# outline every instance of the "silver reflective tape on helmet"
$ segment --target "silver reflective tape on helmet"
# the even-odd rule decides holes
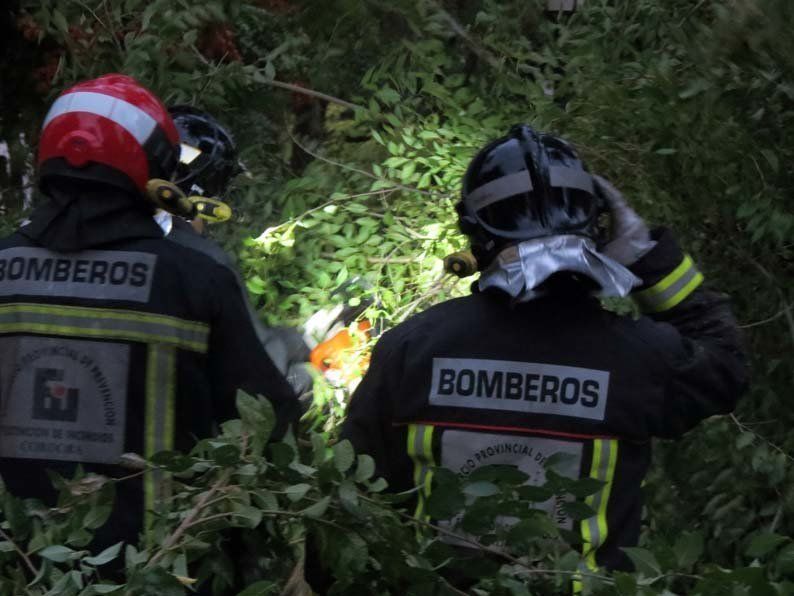
[[[498,178],[479,187],[467,194],[465,198],[465,202],[474,213],[494,203],[515,195],[533,190],[533,185],[528,170],[522,170],[522,171]]]
[[[88,113],[106,118],[125,129],[131,135],[142,145],[148,140],[157,125],[155,119],[138,107],[122,99],[101,93],[89,92],[72,92],[61,96],[54,102],[45,119],[42,129],[43,131],[51,121],[64,114],[77,112]]]
[[[517,302],[526,302],[544,294],[538,288],[555,273],[566,272],[580,274],[594,281],[599,287],[595,294],[601,297],[626,297],[634,287],[640,285],[641,281],[625,267],[596,250],[595,244],[591,239],[573,235],[559,235],[529,240],[504,249],[481,276],[478,283],[480,290],[496,288],[507,293]]]
[[[552,187],[578,189],[593,194],[594,192],[594,184],[591,175],[585,171],[577,169],[561,166],[551,166],[549,169],[550,183]]]

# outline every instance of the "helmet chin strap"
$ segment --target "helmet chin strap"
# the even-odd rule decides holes
[[[478,282],[480,290],[495,288],[508,294],[517,302],[526,302],[545,294],[543,290],[538,288],[554,274],[565,272],[582,275],[590,279],[598,285],[597,297],[626,297],[635,286],[640,285],[641,281],[625,267],[612,259],[598,252],[594,241],[587,237],[571,235],[557,235],[525,241],[504,249],[483,272]]]

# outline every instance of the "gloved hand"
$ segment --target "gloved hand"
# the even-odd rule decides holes
[[[612,225],[612,238],[600,252],[625,266],[629,266],[635,263],[655,246],[656,242],[651,239],[649,229],[644,221],[628,204],[622,195],[612,184],[602,177],[595,175],[594,178],[598,191],[605,200],[611,211]]]

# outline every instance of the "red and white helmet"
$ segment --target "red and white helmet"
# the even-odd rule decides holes
[[[43,123],[38,155],[39,177],[43,183],[56,176],[89,179],[136,189],[144,193],[147,181],[152,178],[170,179],[177,165],[179,156],[179,134],[166,108],[156,96],[131,77],[119,74],[111,74],[80,83],[63,92],[52,105]]]

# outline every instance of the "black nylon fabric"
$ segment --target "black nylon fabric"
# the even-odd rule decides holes
[[[630,319],[604,311],[597,302],[581,294],[553,295],[511,308],[508,297],[496,291],[443,302],[387,332],[376,345],[369,370],[352,398],[342,433],[361,452],[370,454],[376,460],[378,474],[383,475],[394,492],[414,488],[414,465],[407,452],[408,423],[434,424],[433,444],[436,463],[446,433],[461,431],[557,441],[581,446],[580,476],[589,475],[595,441],[613,438],[619,442],[613,484],[607,507],[608,537],[597,553],[598,564],[614,570],[631,567],[620,547],[637,545],[642,505],[641,485],[650,461],[652,437],[676,438],[710,415],[730,413],[748,381],[736,322],[724,297],[700,288],[673,309],[655,318]],[[448,389],[432,362],[439,359],[472,359],[485,363],[499,360],[505,368],[532,362],[544,367],[563,366],[608,373],[608,390],[599,395],[606,400],[602,419],[559,414],[563,392],[534,402],[535,411],[496,408],[496,403],[523,403],[527,400],[509,396],[505,385],[491,396],[481,397],[475,407],[461,407],[466,399],[456,395],[457,405],[430,403],[434,385]],[[668,231],[657,234],[659,245],[634,268],[634,274],[662,279],[662,271],[671,272],[684,258]],[[570,412],[590,412],[581,401]]]
[[[48,188],[48,200],[35,210],[28,224],[19,232],[40,246],[59,252],[70,253],[103,245],[110,242],[139,238],[160,238],[164,235],[150,216],[155,210],[146,204],[142,197],[121,191],[112,186],[65,179],[57,184],[50,184]]]
[[[267,355],[254,332],[234,274],[200,252],[163,239],[161,230],[146,211],[126,208],[126,197],[101,195],[102,206],[92,203],[93,195],[72,197],[56,215],[52,206],[36,212],[30,223],[17,233],[0,240],[0,260],[7,249],[13,249],[13,255],[40,254],[41,248],[90,248],[111,256],[118,252],[133,253],[154,259],[149,298],[143,301],[117,295],[111,299],[59,296],[56,283],[49,295],[0,292],[0,305],[20,304],[108,308],[172,317],[209,326],[207,353],[185,348],[176,349],[174,386],[175,404],[173,447],[187,452],[197,439],[213,436],[220,422],[237,416],[235,398],[238,389],[270,398],[277,414],[276,437],[281,437],[298,415],[298,402],[291,388]],[[122,377],[109,379],[110,384],[126,387],[126,424],[124,430],[124,452],[144,453],[144,433],[153,426],[146,414],[146,380],[150,344],[143,341],[108,340],[77,334],[71,340],[106,346],[111,352],[117,344],[129,350],[129,364]],[[0,475],[11,493],[21,497],[35,497],[53,506],[55,495],[46,473],[49,468],[68,478],[75,473],[77,462],[0,457]],[[143,520],[142,484],[139,479],[119,483],[112,517],[99,531],[92,548],[101,549],[121,540],[136,544]],[[130,470],[115,465],[83,463],[84,471],[118,477],[129,475]],[[25,340],[49,337],[46,333],[0,333],[0,340]],[[63,256],[79,259],[83,252]],[[10,282],[0,279],[0,290]],[[97,296],[102,285],[96,284]]]

